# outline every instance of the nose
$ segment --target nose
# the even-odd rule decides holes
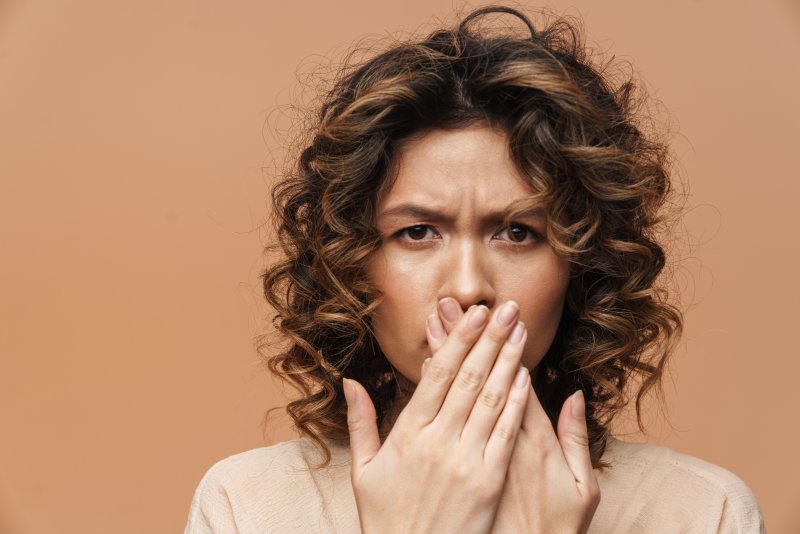
[[[458,301],[464,311],[468,310],[469,306],[482,304],[491,309],[494,307],[496,298],[491,267],[481,243],[466,239],[450,243],[446,259],[443,264],[443,280],[438,298],[451,297]]]

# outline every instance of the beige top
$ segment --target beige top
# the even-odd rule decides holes
[[[347,447],[331,446],[332,461],[329,467],[316,472],[304,470],[321,457],[309,440],[302,438],[234,455],[221,461],[209,469],[197,488],[191,506],[185,532],[190,534],[344,533],[359,533],[360,529],[350,478],[350,452]],[[601,501],[589,529],[589,534],[624,533],[660,534],[665,533],[765,533],[762,516],[753,493],[738,477],[722,468],[660,446],[629,443],[611,439],[603,457],[612,467],[597,472],[601,493]]]

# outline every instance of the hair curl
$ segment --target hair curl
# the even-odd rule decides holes
[[[397,395],[397,376],[371,333],[370,318],[381,298],[365,277],[365,265],[382,241],[373,224],[379,195],[388,180],[399,142],[430,128],[457,128],[480,121],[503,129],[508,134],[511,156],[533,191],[528,203],[545,207],[548,237],[555,251],[570,261],[570,278],[563,315],[554,341],[538,367],[533,386],[554,425],[564,399],[578,388],[584,391],[592,462],[600,466],[611,421],[628,402],[628,389],[636,385],[636,413],[641,428],[641,397],[660,381],[668,357],[682,329],[681,315],[657,280],[665,265],[665,253],[657,238],[661,212],[670,194],[670,154],[666,144],[645,131],[636,84],[628,78],[616,85],[606,65],[594,66],[575,22],[557,17],[539,30],[518,10],[496,6],[474,11],[452,29],[439,29],[420,41],[397,44],[352,69],[345,68],[322,103],[310,142],[301,152],[296,167],[273,188],[274,222],[283,257],[263,273],[265,299],[277,310],[272,323],[289,344],[266,359],[270,371],[296,388],[302,394],[285,408],[300,432],[314,441],[328,465],[331,454],[323,440],[347,443],[348,437],[342,377],[357,379],[373,397],[380,425]],[[509,13],[523,21],[531,34],[522,36],[510,29],[500,32],[474,28],[476,19],[492,12]]]

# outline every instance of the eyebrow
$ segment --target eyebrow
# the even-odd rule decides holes
[[[453,219],[442,210],[432,209],[412,203],[403,203],[391,208],[381,211],[377,217],[378,221],[391,218],[400,218],[421,219],[433,221],[447,221]],[[509,210],[492,211],[481,219],[492,223],[502,221]],[[532,208],[523,211],[516,215],[519,218],[525,218],[529,217],[542,218],[546,215],[541,208]]]

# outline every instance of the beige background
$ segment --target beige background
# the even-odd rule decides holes
[[[181,531],[194,487],[210,464],[230,454],[292,437],[284,420],[262,438],[260,423],[264,409],[281,403],[281,391],[260,371],[252,340],[266,325],[258,287],[264,219],[272,158],[280,158],[280,143],[271,132],[285,123],[279,111],[297,96],[296,73],[312,72],[326,56],[339,55],[357,37],[413,30],[453,11],[451,0],[303,2],[182,0],[129,2],[0,0],[0,533],[128,533]],[[583,17],[592,43],[634,63],[676,124],[675,147],[690,194],[678,281],[685,288],[688,328],[666,387],[672,425],[656,424],[650,439],[719,464],[742,476],[758,497],[772,533],[795,532],[800,528],[800,461],[797,457],[800,360],[795,345],[798,291],[798,125],[800,121],[800,4],[784,0],[556,1],[551,6]]]

